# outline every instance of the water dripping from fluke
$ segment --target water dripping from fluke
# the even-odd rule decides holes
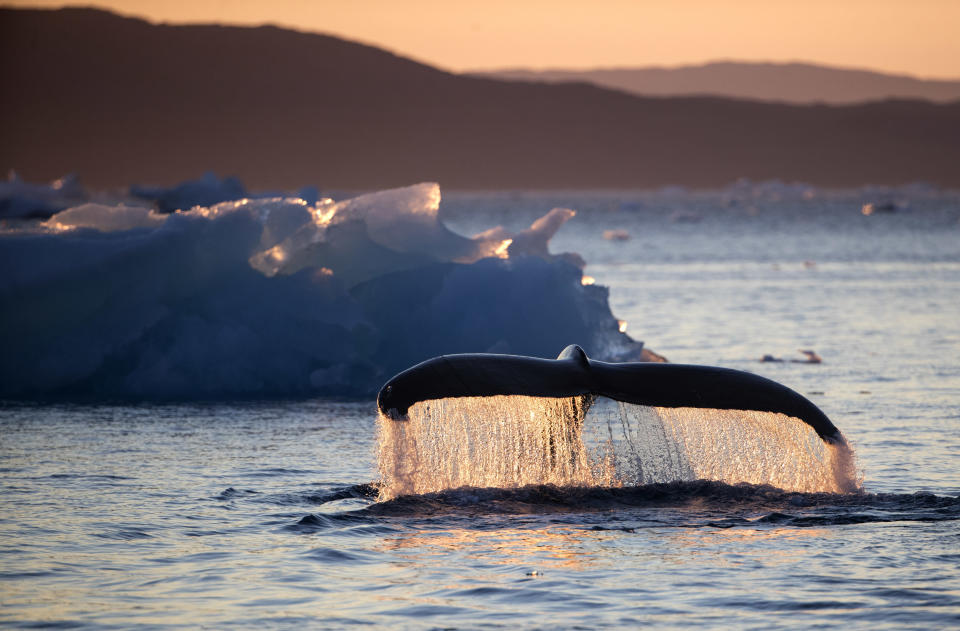
[[[714,367],[670,364],[608,363],[589,360],[580,347],[570,345],[556,360],[485,354],[440,356],[394,376],[380,391],[377,448],[380,500],[466,487],[515,489],[531,485],[566,487],[628,487],[670,482],[712,480],[728,484],[767,485],[791,492],[820,493],[850,493],[861,489],[853,452],[838,429],[812,402],[781,384],[750,373]]]

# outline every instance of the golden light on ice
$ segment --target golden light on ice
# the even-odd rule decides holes
[[[625,333],[627,329],[628,325],[628,323],[624,320],[618,320],[618,326],[619,330],[621,333]]]
[[[321,267],[313,273],[313,279],[316,281],[323,280],[334,276],[334,273],[332,269],[325,267]]]
[[[275,262],[279,263],[283,263],[286,259],[287,255],[285,251],[281,245],[277,245],[267,250],[266,254],[269,258]]]
[[[596,280],[594,277],[587,275],[583,275],[581,279],[581,283],[583,286],[587,286],[595,284]]]
[[[324,199],[319,202],[311,211],[315,225],[322,227],[329,225],[333,218],[336,214],[338,207],[332,200]]]
[[[510,258],[508,252],[510,246],[513,242],[513,239],[504,239],[500,244],[494,251],[494,255],[499,258],[504,259]]]
[[[434,183],[428,195],[428,203],[423,205],[421,212],[430,215],[435,216],[439,210],[441,199],[441,193],[439,185]]]

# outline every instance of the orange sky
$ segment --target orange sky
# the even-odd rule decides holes
[[[960,78],[960,0],[443,0],[99,0],[83,2],[158,21],[189,22],[270,23],[329,33],[387,48],[401,54],[454,71],[508,67],[570,67],[677,65],[724,59],[760,61],[806,61],[836,66],[865,68],[932,78]],[[69,3],[53,0],[0,0],[14,6],[61,6]]]

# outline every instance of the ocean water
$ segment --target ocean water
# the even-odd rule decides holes
[[[902,194],[895,213],[861,214],[872,193],[799,196],[624,193],[447,194],[443,209],[448,226],[466,235],[498,223],[519,228],[556,205],[579,211],[551,242],[552,251],[577,251],[589,262],[585,272],[610,289],[610,306],[635,337],[673,361],[718,365],[752,371],[786,384],[814,401],[838,426],[854,449],[862,490],[850,494],[739,483],[734,475],[761,461],[755,441],[726,450],[718,481],[603,478],[538,479],[520,488],[469,487],[378,500],[385,437],[373,401],[322,400],[162,405],[0,403],[0,625],[15,628],[333,628],[392,625],[401,628],[605,628],[648,625],[683,628],[948,628],[960,625],[960,278],[960,198],[950,195]],[[649,427],[693,427],[690,417],[665,419],[660,414]],[[456,475],[474,476],[481,463],[462,461]],[[804,364],[798,349],[814,350],[823,363]],[[601,422],[623,422],[608,405]],[[630,434],[640,441],[644,425],[635,420]],[[664,431],[659,445],[678,441]],[[786,361],[760,363],[768,353]],[[603,238],[615,229],[627,240]]]

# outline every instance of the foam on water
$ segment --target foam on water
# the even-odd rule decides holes
[[[787,491],[845,493],[860,489],[853,453],[850,447],[827,444],[802,420],[780,414],[753,411],[688,408],[654,408],[603,399],[496,396],[432,400],[411,406],[407,422],[379,418],[377,457],[381,480],[380,500],[463,487],[517,488],[528,485],[587,486],[632,486],[675,481],[714,480],[730,484],[745,483],[775,486]]]

